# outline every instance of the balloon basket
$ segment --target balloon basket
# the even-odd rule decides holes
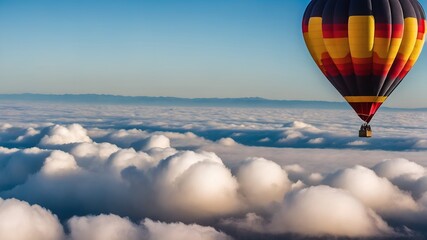
[[[359,137],[364,138],[371,138],[372,136],[372,131],[370,125],[366,124],[363,124],[360,129],[359,132]]]

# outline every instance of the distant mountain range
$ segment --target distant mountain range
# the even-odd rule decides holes
[[[65,94],[61,95],[51,94],[35,94],[25,93],[23,94],[0,94],[0,101],[25,101],[38,102],[42,101],[51,102],[74,103],[89,104],[130,104],[156,106],[194,106],[217,107],[259,107],[282,108],[337,109],[348,109],[348,104],[344,102],[312,101],[292,100],[273,100],[256,97],[244,98],[188,98],[166,97],[131,96],[108,95],[100,94]],[[391,108],[385,107],[381,109],[396,110],[406,110],[427,111],[427,108],[408,109],[406,108]]]

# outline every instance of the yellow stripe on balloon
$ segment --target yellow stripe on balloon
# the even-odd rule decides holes
[[[391,61],[387,63],[393,63],[393,62],[396,57],[402,43],[402,38],[392,38],[388,54],[387,58]]]
[[[402,42],[400,46],[400,48],[398,52],[401,56],[402,60],[407,61],[411,55],[414,50],[416,43],[418,35],[418,20],[415,18],[406,18],[404,22],[404,32]]]
[[[351,54],[353,58],[372,58],[372,52],[374,44],[375,34],[375,21],[374,16],[350,16],[348,25],[349,37],[349,42]]]
[[[309,19],[308,30],[307,36],[306,39],[309,50],[312,54],[314,59],[319,66],[323,65],[321,60],[322,58],[322,54],[327,52],[323,39],[322,22],[322,18],[320,17],[313,17]]]
[[[325,46],[331,58],[336,59],[344,58],[350,54],[350,50],[348,42],[348,38],[325,38],[324,40]]]
[[[377,54],[379,58],[386,59],[388,56],[390,47],[392,39],[390,38],[382,38],[376,37],[374,43],[373,51]]]
[[[362,103],[366,102],[371,103],[382,103],[386,101],[387,97],[388,96],[345,96],[346,101],[350,103]]]

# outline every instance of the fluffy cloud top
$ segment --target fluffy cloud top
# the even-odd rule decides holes
[[[43,174],[48,175],[56,175],[60,174],[62,175],[78,170],[79,168],[73,156],[67,153],[60,151],[53,151],[50,156],[46,159],[43,166],[41,170]]]
[[[149,150],[155,148],[170,148],[170,139],[163,135],[154,135],[152,136],[151,136],[147,139],[146,140],[145,144],[141,150]]]
[[[229,138],[221,138],[221,139],[217,141],[219,145],[220,144],[226,146],[235,146],[237,143],[233,140],[235,139]]]
[[[216,231],[213,227],[203,227],[199,225],[194,224],[190,225],[186,225],[182,223],[176,223],[168,224],[159,222],[155,222],[149,219],[145,219],[143,222],[144,227],[146,228],[148,232],[149,240],[162,240],[166,239],[183,240],[197,240],[201,239],[206,240],[232,240],[232,238],[221,232]]]
[[[71,232],[70,236],[72,240],[120,240],[124,239],[129,240],[138,240],[143,239],[144,234],[142,229],[140,229],[138,225],[134,224],[127,219],[114,215],[110,214],[111,215],[105,215],[82,217],[74,217],[69,220],[68,223]]]
[[[6,200],[0,199],[0,239],[7,240],[26,240],[30,239],[35,240],[59,240],[64,239],[63,229],[56,216],[49,211],[37,205],[29,205],[28,203],[14,199],[8,199]]]
[[[49,129],[48,135],[44,136],[40,141],[40,145],[44,146],[51,145],[58,145],[74,143],[81,142],[90,142],[92,141],[88,135],[86,130],[81,125],[77,124],[72,124],[67,126],[57,125],[54,126]]]
[[[420,177],[424,175],[426,171],[424,167],[414,162],[411,162],[406,159],[398,158],[400,159],[386,160],[374,166],[373,169],[378,175],[378,176],[385,177],[391,180],[404,176],[409,176]]]
[[[325,186],[317,186],[295,192],[287,196],[282,207],[273,217],[271,223],[267,226],[271,231],[280,233],[287,232],[299,233],[304,235],[321,236],[328,235],[354,237],[383,236],[393,233],[392,229],[376,214],[347,192],[342,190],[332,188]]]
[[[291,184],[285,171],[277,164],[262,158],[253,158],[243,162],[239,167],[236,176],[240,185],[241,191],[250,203],[256,206],[265,207],[274,202],[281,202],[285,194],[290,188]]]
[[[198,153],[186,151],[174,155],[161,162],[157,171],[156,183],[157,189],[161,189],[158,193],[160,202],[163,208],[180,215],[184,216],[203,217],[201,218],[231,213],[235,211],[239,203],[238,198],[238,184],[235,178],[232,176],[231,171],[224,166],[222,160],[212,153],[202,152]]]
[[[417,211],[418,207],[416,203],[408,193],[403,192],[389,181],[376,175],[374,171],[365,167],[359,166],[354,166],[356,167],[341,170],[326,177],[324,183],[336,188],[341,188],[347,190],[369,207],[383,214],[396,216],[409,211]]]

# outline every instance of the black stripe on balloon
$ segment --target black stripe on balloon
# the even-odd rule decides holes
[[[372,14],[372,5],[371,0],[351,0],[349,10],[350,16],[368,16]]]
[[[414,7],[415,15],[417,16],[417,20],[420,21],[422,19],[420,9],[418,6],[418,4],[416,2],[412,1],[412,6]]]
[[[424,10],[421,4],[417,1],[416,2],[420,11],[421,15],[423,19],[426,19],[426,15]]]
[[[418,22],[419,21],[423,19],[424,19],[422,11],[423,11],[418,2],[419,1],[414,0],[416,1],[412,0],[412,2],[417,18]]]
[[[389,2],[389,0],[372,0],[372,9],[375,20],[375,23],[386,24],[391,24],[392,22],[392,17],[391,8]]]
[[[338,0],[328,0],[325,5],[325,6],[323,10],[322,19],[322,23],[325,24],[334,24],[334,16],[335,8],[337,1]]]
[[[311,12],[311,17],[322,17],[325,4],[328,1],[326,0],[313,0],[315,1],[312,13]]]
[[[400,0],[401,5],[403,10],[404,18],[416,18],[416,13],[411,1],[412,0]]]
[[[350,4],[350,0],[339,0],[336,5],[334,14],[334,23],[341,24],[348,24],[349,12]]]
[[[395,24],[403,24],[404,22],[404,17],[402,8],[399,0],[390,0],[389,2],[391,10],[392,16],[392,23]]]

